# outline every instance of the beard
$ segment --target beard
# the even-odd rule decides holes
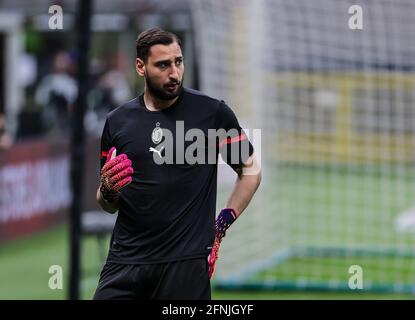
[[[182,81],[171,81],[168,83],[164,85],[160,86],[156,84],[150,76],[146,75],[145,78],[146,85],[149,91],[152,96],[161,100],[170,100],[174,99],[180,95],[182,91],[183,85],[183,79],[182,77]],[[176,84],[176,88],[172,91],[168,89],[168,86]]]

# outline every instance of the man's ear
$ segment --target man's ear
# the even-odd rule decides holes
[[[140,76],[144,77],[145,75],[145,65],[143,60],[139,58],[136,58],[136,70],[139,76]]]

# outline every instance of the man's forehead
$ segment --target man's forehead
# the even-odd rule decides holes
[[[151,46],[149,53],[149,59],[153,60],[168,60],[173,58],[182,56],[181,48],[180,47],[177,42],[174,42],[168,45],[158,44]]]

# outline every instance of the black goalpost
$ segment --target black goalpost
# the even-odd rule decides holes
[[[69,287],[68,298],[72,300],[80,299],[80,254],[81,222],[83,185],[85,150],[85,138],[84,117],[86,108],[88,88],[89,83],[88,78],[88,65],[91,31],[92,0],[79,0],[77,14],[77,35],[78,63],[78,73],[77,77],[78,91],[78,96],[72,117],[71,136],[71,172],[70,172],[72,192],[73,196],[70,214],[70,264]]]

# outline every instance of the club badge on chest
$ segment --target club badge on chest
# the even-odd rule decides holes
[[[161,142],[163,135],[163,131],[161,127],[159,122],[157,122],[155,127],[152,132],[152,140],[154,144],[159,144]]]
[[[160,143],[163,137],[163,131],[161,127],[159,122],[157,122],[155,127],[152,132],[151,139],[152,137],[152,142],[157,145],[158,144]],[[161,159],[161,153],[164,147],[163,145],[158,151],[157,147],[151,147],[149,148],[149,152],[157,153]]]

